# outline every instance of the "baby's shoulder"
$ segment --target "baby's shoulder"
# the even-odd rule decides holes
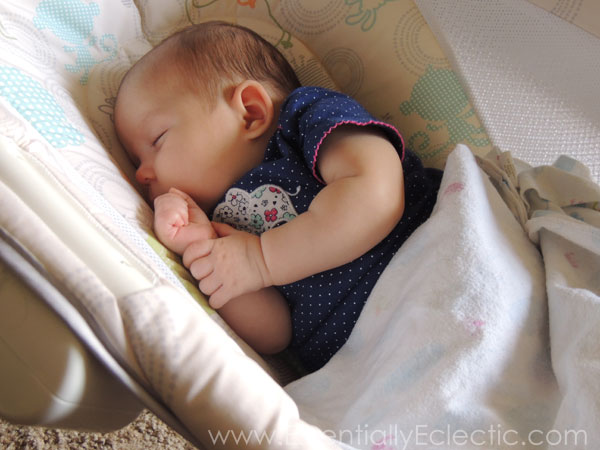
[[[333,104],[340,101],[344,102],[357,103],[354,99],[340,92],[325,88],[316,86],[302,86],[291,92],[286,99],[281,110],[288,112],[295,112],[299,113],[314,108],[324,108],[329,104]]]

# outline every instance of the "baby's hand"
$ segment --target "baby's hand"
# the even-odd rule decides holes
[[[214,222],[213,226],[220,238],[195,242],[186,248],[183,257],[183,262],[195,278],[200,281],[199,286],[203,293],[210,296],[209,305],[217,310],[231,299],[247,293],[253,292],[272,285],[270,275],[263,256],[259,237],[249,233],[236,230],[228,225]]]
[[[154,202],[155,215],[154,220],[154,230],[159,240],[168,248],[178,254],[182,254],[187,246],[194,241],[212,239],[217,237],[209,219],[190,196],[172,187],[168,193],[158,196]]]

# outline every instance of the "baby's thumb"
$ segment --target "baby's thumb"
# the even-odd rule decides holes
[[[215,222],[211,222],[212,225],[219,238],[225,237],[235,233],[239,231],[225,223]]]

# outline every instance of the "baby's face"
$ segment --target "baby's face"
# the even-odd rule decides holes
[[[243,142],[240,138],[239,127],[233,110],[224,98],[218,99],[216,106],[210,111],[205,101],[182,87],[176,80],[177,74],[170,76],[136,76],[126,82],[120,91],[115,110],[115,124],[118,136],[136,167],[136,179],[148,189],[147,196],[151,202],[159,195],[168,191],[170,187],[175,187],[189,194],[205,212],[212,209],[230,186],[239,178],[244,155]]]

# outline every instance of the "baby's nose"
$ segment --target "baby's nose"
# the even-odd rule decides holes
[[[137,181],[142,184],[148,184],[154,179],[154,175],[152,169],[146,166],[142,165],[136,171],[135,176]]]

